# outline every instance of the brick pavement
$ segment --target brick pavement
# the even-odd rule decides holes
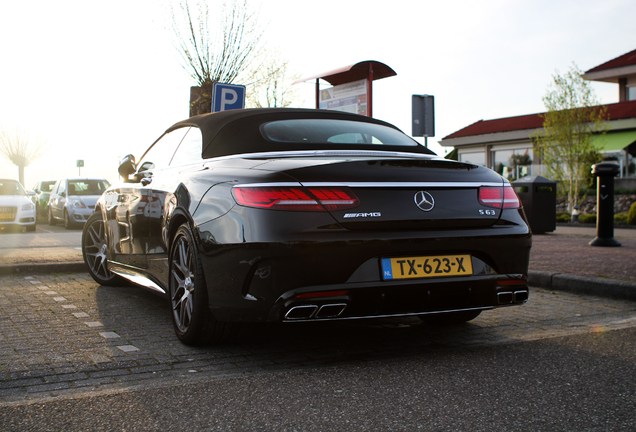
[[[429,327],[416,318],[387,319],[329,323],[263,324],[246,326],[237,335],[234,343],[215,347],[195,348],[182,345],[173,333],[167,301],[139,288],[118,288],[99,286],[85,273],[78,274],[27,276],[21,275],[0,277],[0,404],[22,403],[26,401],[124,390],[230,376],[412,355],[461,346],[484,346],[589,332],[598,332],[636,326],[636,303],[533,289],[527,305],[488,311],[467,325],[451,327]]]
[[[530,259],[530,269],[535,270],[556,272],[588,277],[611,279],[636,283],[636,229],[625,229],[615,230],[615,238],[621,243],[621,247],[592,247],[588,244],[596,235],[595,229],[587,227],[558,227],[555,233],[534,235]]]

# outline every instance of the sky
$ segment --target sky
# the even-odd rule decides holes
[[[435,96],[435,136],[428,139],[429,147],[442,156],[449,150],[438,145],[442,138],[476,121],[543,112],[542,97],[546,94],[554,73],[567,71],[574,62],[583,72],[636,48],[636,3],[631,0],[480,0],[414,1],[326,0],[310,2],[302,0],[248,0],[253,6],[260,6],[259,19],[264,29],[263,43],[278,49],[293,74],[311,76],[369,59],[389,65],[398,75],[373,82],[373,116],[394,124],[410,135],[412,94],[427,94]],[[106,2],[79,0],[30,0],[0,2],[0,128],[18,124],[32,135],[47,139],[48,153],[25,169],[25,185],[29,190],[36,181],[76,175],[102,177],[115,183],[119,158],[131,153],[139,157],[169,126],[188,117],[189,89],[194,83],[182,67],[168,26],[171,0],[113,0]],[[616,84],[594,83],[593,88],[601,104],[619,101]],[[296,106],[314,108],[314,82],[298,84],[300,99]],[[18,168],[0,155],[0,177],[18,179]],[[84,169],[75,167],[78,159],[84,160]]]

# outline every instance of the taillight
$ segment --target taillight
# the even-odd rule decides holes
[[[521,204],[517,194],[511,186],[505,186],[501,187],[481,187],[479,190],[479,203],[485,206],[499,208],[520,208]]]
[[[322,187],[312,188],[290,187],[234,187],[232,192],[238,204],[245,206],[268,209],[295,211],[331,211],[352,208],[359,205],[359,200],[351,190],[341,187]]]

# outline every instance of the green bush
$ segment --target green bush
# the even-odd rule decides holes
[[[593,224],[597,223],[596,222],[597,215],[595,214],[579,214],[578,219],[580,223]]]
[[[614,195],[631,195],[636,194],[636,189],[620,188],[616,188],[614,191]],[[594,196],[596,193],[597,192],[594,192]]]
[[[556,221],[559,223],[569,223],[571,218],[569,214],[566,212],[557,212]]]
[[[635,202],[631,205],[627,218],[627,224],[630,225],[636,225],[636,202]]]
[[[619,213],[614,215],[614,222],[615,224],[622,225],[627,224],[628,213]]]

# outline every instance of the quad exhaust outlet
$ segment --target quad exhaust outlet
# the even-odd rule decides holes
[[[289,309],[285,315],[285,320],[298,320],[321,319],[335,318],[341,315],[347,306],[347,303],[337,303],[335,304],[313,305],[305,305],[295,306]]]

